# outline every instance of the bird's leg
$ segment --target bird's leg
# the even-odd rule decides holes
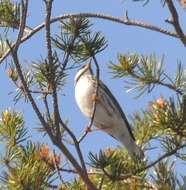
[[[109,126],[106,126],[102,124],[99,124],[99,128],[97,128],[98,132],[99,130],[103,131],[108,129],[112,127]]]
[[[91,132],[101,130],[103,129],[95,128],[97,129],[92,129],[92,126],[87,126],[85,131],[88,133]],[[91,100],[94,102],[98,102],[99,101],[99,97],[94,93],[95,94],[92,94]]]
[[[87,133],[92,132],[91,126],[87,126],[85,130]]]
[[[87,133],[98,131],[102,131],[106,130],[110,128],[109,126],[106,126],[102,124],[99,124],[99,127],[97,127],[93,129],[91,128],[93,127],[88,125],[85,130],[86,134]]]
[[[95,93],[93,94],[92,95],[91,100],[96,103],[98,100],[99,102],[99,98]],[[90,126],[88,125],[85,130],[86,134],[87,133],[94,131],[93,129],[92,131],[92,125]]]
[[[87,126],[85,130],[87,133],[97,131],[103,130],[99,128],[97,128],[92,129],[92,127],[88,126]]]
[[[87,133],[92,132],[105,130],[103,129],[107,128],[109,127],[101,128],[96,128],[92,129],[92,127],[88,126],[87,126],[85,130]]]

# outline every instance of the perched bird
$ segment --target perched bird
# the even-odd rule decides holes
[[[99,96],[95,97],[96,87],[96,79],[93,74],[91,67],[91,63],[85,65],[79,70],[75,76],[75,98],[80,109],[83,114],[91,120],[93,109],[94,101],[96,101],[96,108],[93,123],[97,128],[104,131],[122,143],[126,148],[131,157],[133,158],[137,157],[141,159],[144,157],[143,151],[136,145],[134,136],[132,132],[129,124],[124,113],[123,112],[119,104],[111,92],[106,86],[103,82],[99,81],[98,95]]]

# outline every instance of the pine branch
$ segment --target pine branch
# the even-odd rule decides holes
[[[12,47],[9,42],[8,40],[7,42],[8,46],[9,46],[12,57],[14,61],[15,66],[18,73],[20,79],[25,90],[27,96],[30,101],[32,106],[38,117],[40,121],[43,125],[43,126],[47,126],[46,125],[45,121],[36,104],[30,92],[26,82],[23,75],[17,54],[18,49],[21,43],[21,39],[23,35],[26,22],[27,15],[28,1],[29,0],[25,0],[25,4],[23,1],[22,4],[22,11],[21,20],[19,28],[19,33],[18,31],[17,39],[14,46]]]
[[[122,19],[108,15],[95,13],[76,13],[72,14],[68,14],[52,18],[51,17],[50,24],[57,22],[61,20],[64,20],[68,18],[76,18],[81,17],[92,18],[96,18],[106,20],[117,23],[125,25],[137,26],[141,28],[143,28],[157,32],[167,35],[172,37],[179,38],[178,34],[174,32],[168,31],[157,26],[145,23],[141,21],[133,20],[126,18],[128,19]],[[45,22],[36,27],[21,39],[21,43],[29,39],[34,35],[45,27]],[[9,50],[1,57],[0,61],[0,65],[3,62],[10,53],[10,50]],[[15,46],[15,42],[11,47],[13,48]]]
[[[56,89],[56,85],[54,83],[54,79],[53,82],[53,100],[54,116],[55,117],[54,120],[55,126],[57,130],[56,133],[59,142],[60,141],[61,141],[61,135],[59,123],[61,123],[61,124],[64,128],[70,135],[74,141],[75,146],[79,157],[83,168],[83,179],[87,185],[90,189],[94,189],[93,185],[88,178],[88,175],[87,175],[85,163],[78,143],[75,136],[68,128],[63,122],[60,116],[58,104],[58,101]],[[52,1],[46,1],[46,14],[47,12],[45,24],[46,26],[46,39],[47,43],[48,55],[49,64],[52,64],[53,61],[51,44],[50,27],[50,20],[52,5]],[[64,68],[62,69],[65,69],[70,54],[68,54],[68,55],[63,66]],[[61,144],[63,143],[59,143]]]
[[[152,167],[158,163],[166,158],[167,158],[175,154],[176,152],[177,154],[177,151],[184,148],[185,146],[186,148],[186,144],[183,144],[177,147],[171,151],[166,153],[158,158],[158,159],[152,162],[145,167],[141,169],[140,168],[138,172],[137,170],[137,173],[148,169]]]
[[[182,103],[183,107],[183,116],[182,121],[183,123],[186,122],[186,95],[183,95],[183,99]]]
[[[21,43],[21,39],[23,35],[24,30],[26,21],[27,10],[28,4],[28,0],[25,0],[25,5],[23,2],[22,16],[17,39],[14,46],[11,46],[9,42],[7,41],[9,47],[11,52],[10,52],[14,61],[19,77],[22,83],[29,100],[42,125],[46,130],[53,143],[60,149],[72,164],[82,178],[85,182],[89,188],[91,190],[97,190],[89,179],[87,175],[82,169],[79,165],[75,158],[72,155],[62,142],[57,140],[57,139],[52,133],[49,126],[48,125],[45,121],[31,94],[29,90],[26,82],[23,75],[19,61],[17,54],[17,52]]]
[[[170,23],[174,26],[175,30],[176,31],[178,36],[182,42],[185,47],[186,45],[186,37],[183,31],[179,21],[179,17],[176,9],[172,0],[166,0],[167,5],[172,16],[172,21],[168,23]]]
[[[86,174],[87,172],[85,162],[81,151],[80,147],[79,143],[80,144],[76,138],[74,134],[66,125],[62,120],[60,116],[59,121],[60,123],[65,130],[69,134],[73,141],[78,155],[83,169]]]
[[[53,129],[53,124],[51,116],[49,107],[47,98],[47,94],[45,94],[43,98],[43,102],[45,107],[47,119],[48,119],[51,126]]]
[[[52,54],[51,39],[50,25],[50,21],[52,6],[53,0],[48,0],[50,1],[45,1],[46,7],[46,16],[45,20],[46,34],[46,42],[47,46],[48,58],[49,64],[53,64],[54,59]],[[52,78],[51,82],[52,88],[53,107],[54,113],[54,124],[56,131],[56,136],[59,138],[57,139],[61,139],[61,133],[59,123],[59,118],[60,116],[58,104],[58,99],[57,95],[55,79],[55,75],[53,75]]]
[[[72,139],[73,141],[73,145],[74,145],[78,155],[79,159],[81,163],[81,165],[85,173],[86,173],[86,167],[84,159],[80,148],[79,143],[74,134],[63,121],[60,115],[58,105],[57,103],[57,106],[54,112],[56,116],[57,114],[58,116],[58,120],[61,126],[69,135]],[[65,52],[66,54],[66,56],[62,65],[60,69],[60,74],[63,75],[70,57],[71,53],[73,50],[73,46],[75,42],[75,41],[78,36],[79,31],[77,31],[76,30],[80,30],[78,29],[80,28],[76,29],[76,23],[74,20],[75,26],[75,35],[74,33],[73,37],[68,45],[67,52]],[[53,41],[55,44],[59,44],[58,40],[57,39],[53,39]],[[55,92],[56,96],[53,102],[57,102],[57,92],[56,94]],[[59,140],[60,142],[61,140],[61,135],[58,136]],[[49,35],[48,33],[48,38],[50,38]],[[51,43],[50,41],[50,45],[51,47]],[[56,133],[59,134],[59,132]],[[49,25],[49,20],[48,23]],[[46,106],[46,101],[45,104]],[[49,39],[48,40],[49,42]],[[60,131],[60,128],[59,129]]]
[[[26,95],[27,95],[30,102],[33,108],[41,123],[46,129],[50,135],[51,136],[52,136],[51,131],[50,131],[48,126],[43,117],[35,101],[32,96],[30,91],[28,87],[24,77],[23,74],[19,61],[18,57],[17,52],[21,43],[21,39],[23,35],[26,22],[27,15],[28,1],[29,0],[25,0],[25,4],[23,1],[22,4],[22,13],[21,20],[19,28],[19,30],[18,34],[17,39],[14,46],[11,46],[8,40],[7,42],[8,46],[9,46],[14,63],[18,74],[24,88]]]
[[[164,82],[160,80],[152,79],[151,82],[151,84],[155,84],[163,86],[168,88],[172,90],[181,95],[183,95],[183,92],[174,85],[173,85],[169,83]],[[143,81],[145,81],[145,77],[144,79],[132,72],[130,73],[131,75],[132,76],[137,79]]]

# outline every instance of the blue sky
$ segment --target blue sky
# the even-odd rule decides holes
[[[112,79],[111,73],[109,73],[108,65],[110,61],[117,63],[117,53],[136,52],[140,54],[148,55],[154,53],[160,58],[164,55],[165,57],[165,67],[170,74],[174,77],[177,60],[181,60],[184,65],[186,60],[185,49],[179,40],[159,33],[131,26],[127,26],[103,20],[95,19],[90,19],[93,24],[93,30],[102,32],[108,42],[108,48],[97,56],[98,61],[101,69],[101,78],[111,90],[118,100],[125,113],[128,117],[140,109],[146,107],[148,101],[156,99],[161,95],[168,97],[173,93],[167,89],[161,88],[155,88],[152,94],[146,94],[138,99],[134,99],[135,93],[126,93],[124,80]],[[67,13],[91,12],[96,13],[103,13],[121,18],[124,17],[126,9],[128,12],[129,18],[143,21],[157,25],[173,31],[173,27],[163,21],[169,17],[169,13],[166,7],[162,7],[160,1],[151,1],[144,8],[143,3],[135,3],[129,0],[88,0],[90,1],[84,0],[54,0],[53,11],[53,16],[61,15]],[[74,97],[74,84],[73,80],[76,70],[69,73],[67,80],[67,84],[61,93],[60,100],[61,113],[64,119],[68,119],[70,128],[79,136],[88,123],[87,119],[81,114],[76,104]],[[0,85],[2,86],[0,94],[1,101],[0,108],[1,111],[9,107],[14,108],[24,113],[26,127],[30,130],[39,126],[39,122],[36,117],[30,105],[31,104],[26,104],[22,101],[15,105],[12,100],[13,96],[8,95],[9,92],[14,90],[15,88],[7,77],[5,71],[5,66],[0,66]],[[41,56],[46,57],[46,46],[44,40],[44,30],[42,30],[24,44],[21,48],[19,54],[23,64],[30,63],[35,60],[39,60]],[[89,152],[97,152],[101,149],[108,147],[114,147],[120,144],[119,143],[107,135],[101,132],[94,132],[89,134],[86,140],[82,143],[81,147],[85,155]],[[31,0],[30,4],[28,21],[27,26],[34,27],[43,22],[45,15],[43,1],[37,1]],[[31,133],[35,141],[43,140],[43,142],[48,142],[48,138],[41,138],[41,135],[35,131]],[[185,14],[175,0],[182,22],[185,18]],[[55,24],[52,30],[54,33],[57,28]],[[41,102],[38,98],[37,103]]]

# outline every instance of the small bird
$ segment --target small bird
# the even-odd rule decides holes
[[[140,159],[144,159],[144,154],[140,147],[136,145],[134,136],[125,115],[116,99],[111,92],[103,82],[99,81],[98,94],[97,96],[95,95],[97,86],[96,79],[93,74],[90,63],[85,65],[79,70],[75,76],[75,98],[78,105],[81,111],[87,118],[91,119],[93,110],[94,101],[96,101],[96,108],[93,123],[98,129],[102,130],[110,135],[119,141],[125,146],[128,151],[129,155],[133,158],[137,157]]]

